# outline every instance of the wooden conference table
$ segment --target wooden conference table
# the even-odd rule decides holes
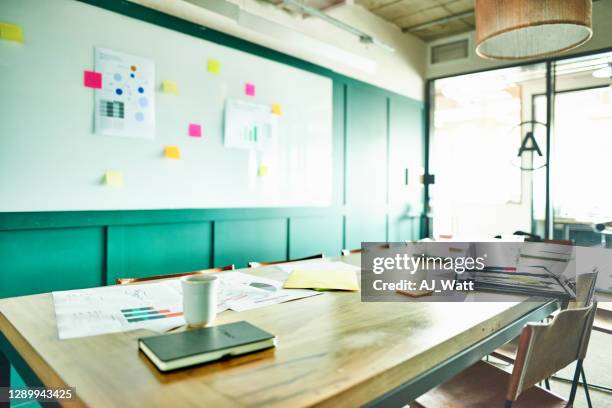
[[[6,387],[9,359],[29,386],[54,388],[72,386],[76,388],[76,399],[61,405],[98,407],[267,406],[298,407],[315,405],[332,406],[401,406],[451,377],[519,334],[525,323],[542,319],[558,308],[556,301],[541,299],[525,299],[519,302],[477,303],[361,303],[359,293],[341,292],[326,292],[321,295],[244,312],[227,311],[220,314],[214,324],[245,320],[277,335],[278,345],[275,349],[162,375],[137,349],[137,339],[152,333],[142,330],[59,341],[51,293],[0,300],[0,387]],[[256,275],[283,280],[286,274],[272,266],[241,270]],[[359,265],[359,255],[351,255],[340,260]]]

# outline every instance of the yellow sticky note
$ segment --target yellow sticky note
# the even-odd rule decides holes
[[[207,71],[213,74],[219,74],[220,72],[221,66],[220,61],[213,59],[209,59],[207,63]]]
[[[258,169],[258,176],[263,177],[268,175],[268,170],[269,170],[268,166],[264,165],[260,165]]]
[[[272,106],[272,114],[278,115],[282,115],[282,108],[280,104],[278,103],[273,103]]]
[[[107,170],[104,177],[104,181],[107,186],[116,187],[122,187],[123,185],[123,176],[122,172],[114,170]]]
[[[297,269],[292,271],[282,287],[287,288],[303,288],[330,289],[354,291],[358,291],[359,287],[355,271],[351,271],[315,270],[303,270]]]
[[[163,80],[161,86],[162,92],[165,93],[169,93],[173,94],[178,95],[179,92],[177,83],[175,81],[167,80]]]
[[[164,155],[166,158],[175,159],[180,159],[180,150],[178,146],[166,146],[164,150]]]
[[[23,31],[21,27],[17,25],[3,22],[0,22],[0,39],[21,43],[23,43]]]

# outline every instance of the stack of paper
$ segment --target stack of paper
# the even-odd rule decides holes
[[[310,261],[291,262],[274,265],[279,269],[288,274],[297,269],[304,270],[336,271],[350,271],[355,272],[360,270],[360,267],[343,262],[338,261],[316,260],[312,260]]]
[[[310,270],[296,269],[291,272],[284,285],[284,288],[307,288],[331,290],[342,290],[355,291],[359,290],[356,273],[349,270]]]
[[[349,290],[354,291],[359,289],[356,272],[361,269],[357,266],[338,261],[330,261],[324,259],[320,260],[312,260],[297,262],[291,262],[274,265],[289,275],[283,287],[287,289],[308,288],[319,290]]]

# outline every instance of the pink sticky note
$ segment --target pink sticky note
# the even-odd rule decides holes
[[[246,83],[245,86],[245,94],[248,96],[255,96],[255,85],[251,83]]]
[[[83,83],[86,88],[87,87],[97,89],[101,89],[102,87],[102,74],[97,72],[84,70]]]
[[[189,131],[188,129],[189,136],[194,137],[200,137],[202,136],[202,132],[201,125],[199,124],[190,123],[189,126]]]

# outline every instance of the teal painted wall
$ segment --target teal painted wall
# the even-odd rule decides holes
[[[63,289],[70,289],[103,285],[105,239],[103,228],[97,227],[77,228],[45,229],[34,229],[11,231],[0,231],[0,298]]]
[[[192,222],[190,223],[177,223],[142,225],[112,226],[107,229],[108,238],[107,257],[109,267],[106,281],[110,284],[114,283],[117,278],[128,277],[140,277],[181,272],[208,268],[211,266],[212,222]]]
[[[249,261],[277,261],[286,259],[288,243],[287,237],[288,231],[288,224],[286,219],[282,218],[272,219],[249,220],[239,221],[221,221],[215,223],[215,235],[214,256],[217,266],[235,263],[237,267],[245,267]]]
[[[0,213],[0,297],[6,297],[111,284],[118,278],[176,273],[233,263],[242,268],[249,261],[270,261],[301,257],[317,253],[333,256],[339,255],[341,249],[358,247],[362,241],[408,240],[421,238],[422,186],[411,181],[406,186],[405,171],[414,176],[423,170],[423,104],[410,99],[343,76],[315,65],[209,29],[127,2],[107,2],[87,0],[87,2],[136,18],[232,47],[331,78],[333,82],[333,205],[325,208],[274,208],[99,211],[26,213]]]
[[[344,222],[343,217],[338,215],[330,215],[332,216],[310,217],[294,217],[290,218],[289,223],[288,246],[289,244],[289,259],[301,258],[320,253],[331,255],[339,254],[343,248],[343,233]]]

